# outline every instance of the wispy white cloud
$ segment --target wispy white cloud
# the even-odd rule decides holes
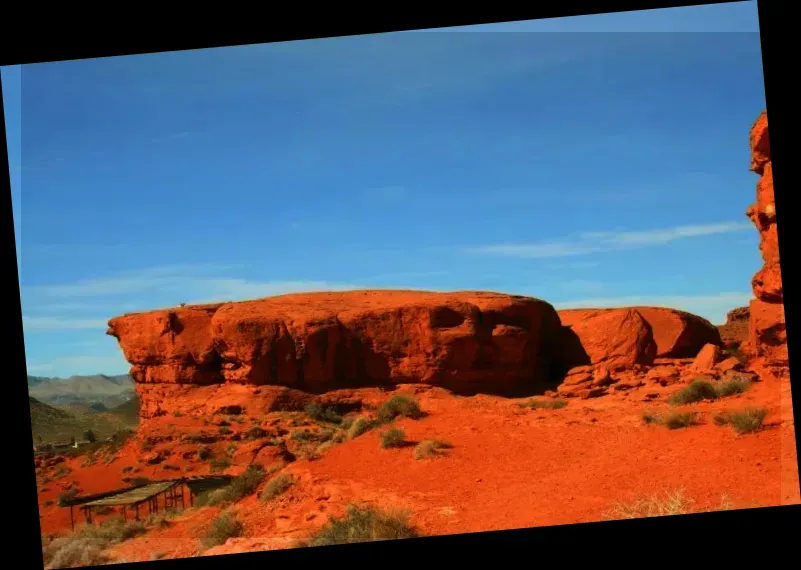
[[[55,358],[50,360],[31,362],[27,363],[27,370],[29,374],[45,374],[66,371],[66,375],[77,374],[110,373],[125,373],[130,367],[121,354],[117,355],[79,355]]]
[[[547,242],[488,245],[464,249],[469,253],[525,258],[545,258],[575,256],[606,251],[646,247],[666,244],[677,240],[698,237],[722,234],[753,229],[748,222],[725,222],[699,225],[687,225],[639,231],[587,232],[559,240]]]
[[[47,316],[37,317],[23,316],[23,327],[26,332],[85,329],[97,329],[102,330],[106,328],[108,320],[95,318],[67,318]]]
[[[186,283],[198,278],[199,274],[229,269],[232,266],[211,264],[182,264],[180,265],[154,267],[116,275],[82,280],[70,283],[47,285],[24,286],[23,294],[37,296],[61,298],[114,296],[139,293],[156,290],[163,291],[181,289]]]
[[[583,308],[601,308],[635,306],[652,306],[672,308],[686,311],[703,317],[716,324],[721,324],[725,322],[727,312],[734,308],[747,305],[752,297],[751,292],[722,292],[717,294],[707,295],[637,295],[616,297],[592,298],[569,300],[552,304],[558,309]]]

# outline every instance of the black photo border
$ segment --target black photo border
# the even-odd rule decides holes
[[[315,8],[295,5],[233,5],[225,12],[217,5],[174,6],[137,4],[138,11],[124,9],[124,5],[81,11],[73,6],[40,7],[26,15],[27,5],[7,5],[0,65],[8,65],[348,35],[674,7],[724,3],[608,0],[591,3],[571,2],[530,3],[527,7],[461,5],[457,10],[410,4],[388,4]],[[329,564],[362,561],[392,565],[458,564],[465,562],[534,565],[566,564],[582,559],[640,564],[662,560],[694,564],[706,559],[720,563],[729,558],[746,563],[746,551],[752,548],[764,564],[792,554],[792,543],[782,539],[795,533],[801,506],[796,505],[687,515],[476,533],[351,545],[272,551],[124,564],[123,568],[183,568],[194,570],[231,567],[258,568],[284,563],[301,565],[318,559]],[[22,507],[7,506],[7,556],[13,567],[42,569],[41,540],[29,413],[22,405],[10,405],[2,415],[6,428],[5,477],[7,494],[22,499]],[[758,8],[766,99],[770,112],[770,136],[778,219],[789,210],[789,191],[782,184],[789,184],[789,141],[795,125],[794,106],[783,107],[780,80],[794,69],[779,58],[786,53],[776,26],[785,10],[783,3],[773,0],[758,0]],[[11,367],[4,377],[11,402],[24,401],[26,367],[9,176],[0,177],[7,190],[3,213],[7,314],[15,324],[7,334],[5,344]],[[789,269],[794,263],[789,244],[793,242],[794,225],[778,223],[787,328],[795,321],[795,282]],[[801,362],[794,343],[789,343],[791,362]],[[793,409],[800,410],[801,394],[793,390]],[[799,429],[795,426],[797,456],[801,456]],[[7,156],[6,137],[0,137],[0,149]],[[779,182],[775,184],[777,155]]]

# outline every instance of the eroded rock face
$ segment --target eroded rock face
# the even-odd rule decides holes
[[[639,364],[651,364],[656,356],[657,346],[650,326],[638,311],[630,309],[595,310],[591,309],[561,310],[559,316],[566,330],[562,334],[566,337],[563,342],[569,348],[566,352],[570,364],[574,366],[603,364],[614,367],[624,367]]]
[[[748,340],[749,333],[750,307],[741,307],[727,312],[727,319],[725,324],[718,326],[722,341],[731,345],[741,345]]]
[[[501,393],[525,389],[551,380],[561,364],[557,341],[561,329],[558,315],[551,305],[538,299],[491,293],[434,293],[411,291],[352,291],[285,295],[252,301],[202,306],[192,306],[126,315],[110,319],[107,333],[117,338],[131,369],[143,406],[143,415],[156,412],[158,401],[148,395],[166,392],[156,385],[213,385],[218,384],[279,385],[309,392],[322,392],[345,387],[417,382],[445,387],[458,392],[487,391]]]
[[[637,364],[651,365],[655,358],[694,358],[702,347],[707,344],[721,345],[721,337],[716,327],[701,317],[677,310],[658,307],[632,307],[609,309],[571,309],[559,311],[560,320],[579,338],[573,340],[574,348],[569,353],[571,366],[604,363],[616,366],[623,366]],[[569,345],[569,338],[564,342]]]
[[[756,355],[765,357],[767,363],[782,366],[788,366],[787,345],[783,300],[783,295],[772,170],[767,114],[763,110],[750,131],[751,159],[751,170],[761,176],[757,183],[756,202],[747,209],[746,214],[760,233],[760,250],[764,263],[763,267],[752,278],[752,287],[756,299],[750,303],[749,347]]]

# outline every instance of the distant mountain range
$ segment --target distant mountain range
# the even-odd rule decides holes
[[[135,397],[118,407],[100,411],[91,406],[87,406],[82,410],[80,404],[72,404],[65,406],[51,406],[33,397],[29,397],[31,425],[35,441],[50,443],[61,441],[67,441],[72,437],[82,439],[86,430],[91,430],[97,438],[104,438],[124,430],[135,429],[138,422],[138,401]]]
[[[68,405],[88,406],[98,413],[130,401],[135,394],[133,381],[128,374],[111,376],[99,374],[88,376],[72,376],[68,378],[53,378],[28,375],[27,380],[30,397],[47,404],[63,406]]]

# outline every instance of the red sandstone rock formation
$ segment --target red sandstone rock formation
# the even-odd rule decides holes
[[[727,312],[727,319],[725,324],[717,326],[724,344],[735,346],[740,346],[747,342],[749,334],[749,328],[750,312],[749,307],[741,307]]]
[[[344,387],[396,383],[425,383],[462,391],[512,392],[531,388],[552,378],[552,367],[558,366],[559,352],[555,342],[561,329],[557,313],[549,303],[531,298],[490,293],[436,293],[405,291],[350,291],[285,295],[253,301],[169,309],[111,318],[107,333],[117,338],[127,360],[132,364],[131,373],[138,386],[144,409],[149,406],[148,386],[171,384],[212,385],[226,383],[286,386],[310,392],[322,392]]]
[[[759,356],[765,357],[767,365],[787,366],[788,362],[782,286],[770,148],[767,113],[763,111],[753,126],[750,133],[751,161],[751,170],[760,175],[757,185],[756,202],[748,208],[746,214],[760,232],[760,249],[764,264],[752,279],[752,285],[755,297],[750,303],[749,349]]]
[[[585,355],[578,354],[578,346],[571,353],[570,366],[603,363],[616,366],[639,364],[652,364],[655,358],[693,358],[705,344],[721,345],[721,337],[716,327],[701,317],[673,309],[653,307],[632,307],[609,309],[571,309],[558,311],[563,325],[570,328],[578,338],[578,344],[586,351]]]

